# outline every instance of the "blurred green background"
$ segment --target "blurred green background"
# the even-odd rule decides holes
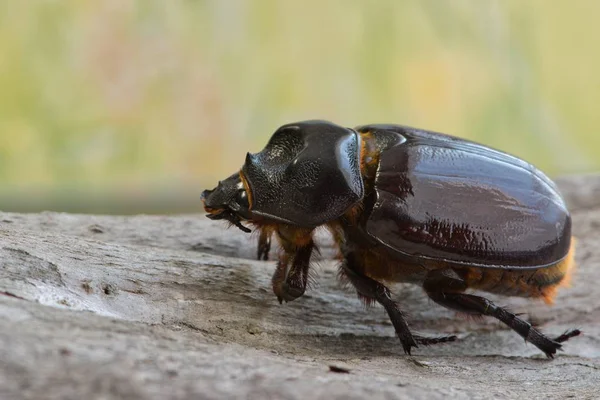
[[[593,0],[505,0],[491,1],[472,0],[366,1],[358,0],[282,1],[186,0],[18,1],[0,0],[0,209],[18,211],[57,210],[106,213],[171,212],[200,211],[199,193],[240,168],[246,151],[258,152],[278,125],[296,120],[322,118],[348,126],[370,123],[400,123],[463,136],[521,156],[552,175],[600,170],[600,139],[595,130],[600,124],[600,23],[600,2]]]

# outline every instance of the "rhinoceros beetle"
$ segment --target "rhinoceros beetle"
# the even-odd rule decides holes
[[[385,308],[406,353],[416,346],[453,341],[455,336],[428,338],[412,334],[400,308],[383,282],[407,282],[420,285],[434,302],[453,310],[476,316],[490,316],[498,319],[552,358],[563,342],[579,334],[580,330],[570,330],[552,340],[513,313],[483,297],[465,292],[470,289],[506,295],[539,298],[551,303],[557,288],[567,282],[574,265],[574,250],[571,235],[571,217],[555,184],[534,166],[516,157],[457,137],[404,126],[376,124],[349,129],[326,121],[306,121],[284,125],[276,131],[261,152],[247,155],[241,170],[223,181],[213,190],[205,190],[201,196],[208,218],[226,220],[246,232],[251,230],[241,223],[247,223],[259,230],[258,259],[267,259],[273,234],[282,247],[272,280],[273,290],[279,301],[291,301],[303,295],[307,285],[311,255],[316,248],[313,238],[315,228],[324,226],[331,232],[341,254],[340,276],[348,280],[366,303],[377,302]]]

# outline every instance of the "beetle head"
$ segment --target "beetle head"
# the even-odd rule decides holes
[[[340,217],[350,207],[362,199],[364,190],[360,167],[360,136],[356,131],[325,121],[305,121],[282,126],[274,133],[265,148],[260,153],[248,154],[239,174],[235,174],[223,181],[212,191],[207,190],[202,193],[202,199],[209,218],[227,220],[246,232],[250,230],[240,224],[242,220],[282,223],[309,228],[315,227]]]
[[[212,190],[204,190],[201,195],[201,200],[207,213],[207,217],[214,220],[224,219],[230,222],[248,234],[251,230],[241,224],[241,220],[251,220],[252,216],[249,203],[248,194],[244,186],[239,173],[236,173],[224,180],[219,182],[217,187]]]

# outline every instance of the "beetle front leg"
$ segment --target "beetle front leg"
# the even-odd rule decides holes
[[[273,290],[281,304],[284,300],[288,302],[302,296],[305,292],[308,280],[309,264],[313,246],[312,244],[298,249],[295,254],[291,255],[287,254],[283,254],[280,258],[275,272],[272,279]]]
[[[277,232],[282,248],[276,270],[272,278],[273,291],[281,304],[284,301],[288,302],[296,299],[304,294],[308,281],[311,254],[315,246],[312,240],[312,230],[284,229],[279,229]]]
[[[269,260],[269,254],[271,246],[271,240],[272,230],[266,229],[262,229],[260,233],[259,241],[257,249],[257,260]]]

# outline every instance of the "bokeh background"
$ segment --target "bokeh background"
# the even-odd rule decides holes
[[[600,136],[595,132],[600,123],[600,2],[593,0],[457,0],[373,1],[351,0],[280,1],[190,0],[13,1],[0,0],[0,209],[16,211],[57,210],[102,213],[200,212],[199,193],[240,167],[246,151],[259,151],[278,125],[296,120],[322,118],[348,126],[377,122],[401,123],[466,137],[515,154],[533,162],[552,176],[600,170]]]

